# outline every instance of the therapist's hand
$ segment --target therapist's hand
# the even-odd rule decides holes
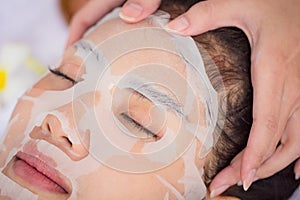
[[[92,0],[87,3],[73,16],[71,21],[70,26],[69,34],[66,46],[66,48],[68,47],[81,38],[86,30],[91,26],[94,24],[107,13],[114,8],[119,6],[126,0]]]
[[[216,176],[211,185],[212,196],[218,195],[224,191],[231,185],[235,184],[241,180],[246,191],[254,180],[270,176],[281,170],[298,158],[300,154],[299,144],[300,140],[300,11],[300,0],[210,0],[196,4],[185,13],[169,23],[168,27],[175,30],[184,35],[197,35],[210,30],[226,26],[235,26],[241,28],[246,34],[250,42],[252,51],[251,60],[252,64],[251,69],[254,94],[253,117],[253,122],[247,146],[232,162],[229,166]],[[160,0],[152,0],[152,5],[144,5],[146,1],[138,0],[128,0],[124,5],[120,16],[130,23],[139,21],[155,10],[159,6]],[[300,175],[300,162],[299,159],[295,166],[296,177]],[[275,148],[280,140],[281,145]]]
[[[249,188],[254,179],[269,176],[279,171],[299,157],[299,148],[300,92],[300,0],[210,0],[196,4],[185,13],[169,23],[168,27],[175,30],[184,35],[197,35],[210,30],[226,26],[235,26],[241,28],[246,34],[251,44],[252,54],[251,60],[252,80],[254,93],[253,123],[247,146],[232,162],[229,166],[216,176],[210,187],[213,196],[220,194],[230,186],[241,180],[245,189]],[[125,1],[119,0],[95,0],[90,2],[75,15],[71,24],[68,46],[80,38],[87,28],[93,24],[114,7],[121,5]],[[121,11],[121,17],[126,21],[132,23],[140,21],[156,10],[160,4],[161,0],[127,0]],[[298,161],[295,166],[296,176],[300,175],[300,162]],[[279,140],[282,144],[276,149]]]
[[[184,35],[196,35],[215,28],[227,26],[235,26],[241,28],[246,34],[250,42],[252,51],[251,60],[251,69],[254,94],[253,117],[253,122],[247,146],[244,150],[231,164],[215,177],[211,185],[212,196],[216,196],[225,190],[231,185],[236,183],[241,180],[245,190],[247,190],[255,179],[260,178],[264,178],[272,175],[284,168],[295,160],[299,158],[300,152],[300,62],[300,0],[209,0],[195,5],[185,13],[169,23],[168,27],[176,30]],[[299,159],[295,166],[295,172],[297,178],[300,174],[300,163]],[[276,148],[279,141],[281,142],[280,146]]]
[[[70,26],[70,32],[66,46],[66,48],[68,47],[81,38],[86,30],[95,23],[107,13],[116,7],[120,6],[126,0],[92,0],[87,3],[76,13],[72,19]],[[136,22],[141,20],[145,18],[155,11],[160,5],[160,1],[156,0],[140,0],[137,4],[132,1],[127,1],[125,5],[127,5],[126,9],[123,9],[123,14],[124,12],[123,18],[130,15],[130,17],[127,17],[127,22]]]

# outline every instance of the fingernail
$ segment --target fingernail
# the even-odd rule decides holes
[[[299,174],[295,174],[295,178],[296,182],[300,177],[299,176]]]
[[[223,193],[226,189],[230,187],[230,185],[224,185],[211,191],[210,196],[210,198],[213,198]]]
[[[255,177],[256,171],[257,170],[253,169],[248,173],[247,177],[243,182],[243,187],[244,191],[247,191],[251,185]]]
[[[130,4],[125,4],[120,13],[119,14],[120,18],[126,21],[133,22],[142,14],[143,10],[143,9],[139,4],[133,3],[128,3]]]
[[[187,19],[183,16],[180,17],[174,20],[167,25],[167,28],[180,32],[188,28],[190,24],[189,23]]]
[[[237,186],[242,186],[243,185],[242,181],[238,181],[237,184]]]

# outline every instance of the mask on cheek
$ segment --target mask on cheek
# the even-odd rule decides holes
[[[197,47],[192,38],[179,36],[162,28],[168,21],[169,15],[160,11],[146,19],[149,27],[132,29],[116,34],[97,44],[87,40],[82,40],[75,44],[76,48],[76,55],[83,60],[84,73],[81,77],[82,81],[78,82],[74,87],[63,91],[46,91],[36,97],[26,95],[21,99],[33,103],[27,124],[22,130],[25,134],[20,144],[10,150],[3,166],[7,164],[12,157],[35,137],[33,132],[34,128],[42,126],[44,119],[50,115],[59,121],[62,130],[72,145],[83,146],[88,153],[84,155],[71,155],[65,152],[55,144],[51,145],[43,138],[34,141],[32,145],[40,152],[52,158],[56,164],[56,169],[66,176],[71,182],[73,192],[70,197],[75,199],[80,188],[77,188],[77,179],[92,172],[103,165],[122,172],[135,173],[152,173],[170,165],[180,158],[184,161],[184,175],[178,182],[184,185],[184,194],[180,193],[163,177],[157,175],[157,180],[167,187],[177,198],[193,199],[205,197],[206,190],[201,178],[202,170],[195,165],[195,159],[205,156],[216,140],[217,136],[213,136],[213,132],[217,119],[217,94],[211,85],[206,74],[201,56]],[[12,197],[22,188],[1,173],[0,177],[1,185],[5,185],[0,194]],[[119,9],[116,9],[97,24],[93,29],[105,23],[118,18]],[[176,66],[169,64],[168,56],[180,61]],[[139,59],[145,52],[148,57],[152,55],[151,59]],[[196,150],[196,142],[201,146],[201,150]],[[32,89],[31,93],[39,93],[38,89]],[[18,113],[15,118],[23,117]],[[4,152],[7,147],[3,145]],[[13,118],[10,123],[15,123]]]

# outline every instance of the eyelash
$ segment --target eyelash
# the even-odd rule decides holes
[[[149,136],[154,137],[152,138],[158,139],[158,136],[152,132],[148,129],[144,127],[139,123],[137,122],[126,114],[125,113],[121,113],[121,116],[135,128],[140,131],[144,132],[145,133]]]
[[[71,82],[72,82],[72,83],[74,86],[77,82],[76,81],[65,74],[61,72],[57,69],[52,69],[49,67],[48,66],[48,70],[53,74],[59,77],[63,77],[62,78],[67,80]]]
[[[156,139],[158,139],[158,136],[146,128],[141,125],[141,124],[137,122],[126,114],[125,113],[121,113],[121,115],[123,118],[137,129],[140,131],[142,131],[148,135]],[[57,76],[67,80],[71,82],[72,82],[73,85],[76,84],[76,81],[65,74],[56,69],[52,69],[49,67],[48,66],[49,71],[53,74]],[[145,99],[147,98],[138,92],[134,92],[141,98]]]

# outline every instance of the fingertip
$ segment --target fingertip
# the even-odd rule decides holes
[[[64,49],[65,50],[75,43],[75,42],[81,38],[82,34],[78,32],[72,31],[74,32],[70,32]],[[74,34],[75,32],[76,34],[76,35]]]
[[[222,170],[215,176],[210,185],[209,188],[211,192],[210,194],[210,198],[213,198],[221,194],[225,191],[231,186],[236,184],[240,182],[240,174],[239,172],[241,160],[241,153],[240,153],[232,160],[231,164]]]
[[[238,181],[236,185],[238,186],[242,186],[243,184],[241,180],[239,181]]]
[[[120,13],[119,14],[120,18],[124,20],[125,22],[130,23],[135,23],[140,21],[144,19],[157,10],[160,4],[161,0],[142,1],[136,0],[127,0],[126,2],[121,9]]]
[[[255,180],[256,170],[257,169],[254,169],[250,170],[247,174],[246,180],[245,178],[243,181],[243,187],[244,191],[247,191],[250,187],[254,181]]]
[[[65,47],[65,49],[63,50],[65,50],[75,42],[75,39],[76,35],[74,36],[73,32],[69,32],[69,33]]]
[[[295,165],[294,170],[295,176],[295,180],[299,180],[300,176],[300,159],[298,159]]]
[[[190,24],[189,20],[183,15],[180,16],[169,22],[166,26],[166,28],[171,30],[177,33],[179,33],[183,34],[185,30],[187,30],[189,28]]]
[[[120,18],[127,22],[131,23],[136,22],[140,19],[140,15],[141,16],[143,12],[143,8],[140,4],[136,3],[132,3],[128,2],[130,3],[125,3],[121,10],[119,14]]]
[[[70,45],[68,42],[67,42],[64,48],[64,51],[66,51]]]
[[[65,46],[64,51],[65,51],[75,42],[72,40],[68,40]]]
[[[236,184],[240,179],[239,177],[239,173],[236,172],[239,171],[231,167],[233,166],[229,166],[225,168],[215,176],[210,185],[210,190],[213,191],[215,190],[215,193],[217,193],[216,191],[222,187],[224,186],[228,186],[227,188],[231,186],[232,185]]]
[[[73,32],[69,32],[69,33],[66,44],[64,50],[65,50],[74,43],[74,37]]]
[[[251,181],[249,180],[252,179],[255,175],[257,167],[257,160],[250,158],[252,159],[247,159],[247,155],[246,157],[245,154],[243,156],[241,168],[240,175],[241,173],[241,179],[243,183],[244,189],[247,188]],[[246,184],[245,186],[245,182],[247,182]]]
[[[224,185],[222,186],[221,186],[211,191],[210,196],[211,200],[212,199],[220,195],[230,187],[230,185]]]
[[[169,28],[183,35],[198,35],[203,33],[207,31],[226,26],[236,26],[242,28],[243,23],[241,23],[240,17],[235,17],[239,15],[239,11],[237,8],[240,3],[233,3],[233,1],[202,1],[195,4],[191,7],[185,13],[173,20],[168,24],[168,28]],[[238,20],[234,20],[237,18]]]
[[[266,145],[265,141],[260,144],[257,141],[258,138],[254,138],[254,139],[250,137],[248,140],[248,143],[242,156],[241,171],[240,170],[241,179],[243,182],[247,179],[249,179],[250,174],[252,174],[260,167],[262,162],[272,155],[267,152],[269,152],[268,148],[272,145]],[[261,141],[264,141],[262,138]]]

